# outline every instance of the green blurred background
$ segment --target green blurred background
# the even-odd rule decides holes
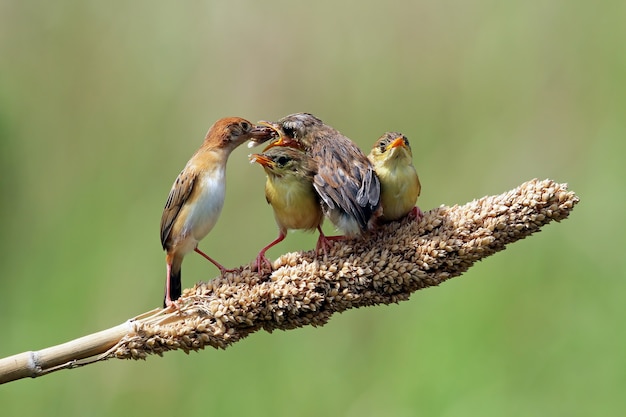
[[[417,292],[409,302],[352,311],[334,317],[326,327],[254,335],[224,351],[209,350],[188,355],[176,352],[142,362],[114,361],[0,386],[0,413],[4,416],[230,415],[281,416],[528,416],[617,416],[626,414],[625,247],[626,109],[626,3],[619,1],[391,1],[382,6],[360,2],[215,1],[203,2],[3,1],[0,5],[0,177],[1,196],[0,357],[50,346],[115,325],[161,304],[166,273],[158,235],[160,215],[172,181],[201,142],[208,127],[219,117],[238,115],[254,121],[301,111],[312,112],[368,149],[384,130],[401,130],[411,139],[423,189],[420,205],[424,210],[503,192],[535,177],[567,182],[582,200],[569,219],[480,263],[463,276],[434,289]],[[277,234],[271,209],[263,199],[264,172],[246,161],[249,150],[241,146],[229,159],[227,198],[222,218],[200,247],[229,267],[246,263]],[[184,264],[184,286],[216,276],[216,268],[192,254]],[[313,247],[317,236],[295,232],[269,255]]]

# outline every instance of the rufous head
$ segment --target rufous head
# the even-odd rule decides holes
[[[228,117],[217,120],[211,127],[206,135],[203,147],[214,148],[220,148],[232,150],[247,140],[262,141],[269,139],[275,132],[266,126],[261,126],[255,125],[245,119],[238,117]]]

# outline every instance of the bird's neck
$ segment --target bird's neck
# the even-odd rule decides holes
[[[198,150],[198,152],[206,152],[221,153],[226,152],[226,154],[230,154],[234,148],[231,145],[230,147],[228,142],[219,141],[215,140],[205,140],[202,144]]]
[[[192,163],[198,170],[210,172],[218,170],[219,171],[224,171],[229,156],[231,152],[231,149],[221,148],[207,148],[201,147],[192,158]]]
[[[391,151],[391,152],[386,158],[382,159],[381,164],[389,169],[395,169],[398,167],[408,166],[412,165],[412,157],[407,153],[403,150],[395,148],[397,149]]]

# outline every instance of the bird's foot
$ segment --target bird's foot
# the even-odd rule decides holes
[[[345,240],[346,236],[341,235],[335,236],[327,236],[320,233],[316,246],[316,253],[319,253],[321,249],[326,257],[328,255],[328,251],[332,246],[334,241]]]
[[[257,257],[255,261],[255,264],[256,270],[259,274],[263,274],[264,266],[268,267],[270,274],[273,270],[273,267],[271,261],[263,254],[265,253],[260,253]]]
[[[422,211],[418,206],[414,206],[408,214],[407,217],[411,220],[418,222],[424,217],[424,213]]]
[[[164,304],[163,308],[167,310],[171,310],[174,311],[179,310],[181,306],[179,300],[181,299],[172,300],[168,297],[167,296],[164,300]]]
[[[219,268],[221,276],[223,277],[228,273],[233,273],[238,271],[238,269],[229,269],[222,266],[223,267]]]

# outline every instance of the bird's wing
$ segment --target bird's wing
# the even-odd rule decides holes
[[[314,186],[320,197],[330,211],[337,207],[358,221],[364,231],[367,227],[367,223],[379,205],[380,195],[380,185],[370,162],[353,142],[337,133],[331,136],[320,136],[313,143],[310,150],[312,158],[317,161],[318,167],[317,173],[314,178]]]
[[[179,175],[175,181],[170,192],[164,208],[161,220],[160,235],[163,248],[167,250],[167,242],[171,232],[174,223],[183,205],[185,204],[192,192],[194,187],[196,176],[190,174],[187,170],[183,170]]]

